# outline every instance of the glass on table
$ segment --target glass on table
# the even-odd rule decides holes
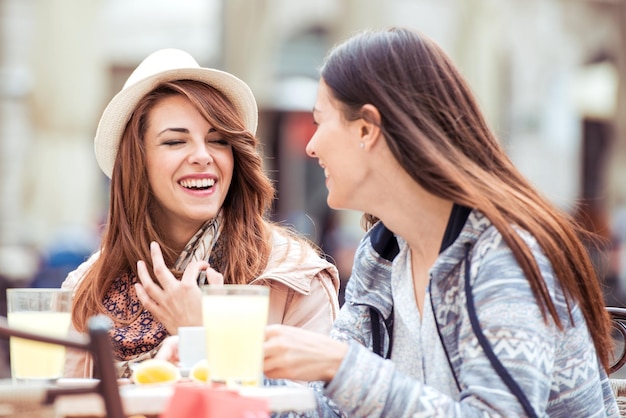
[[[16,329],[50,337],[63,338],[67,337],[71,319],[72,291],[56,288],[12,288],[7,290],[7,321],[9,326]],[[54,381],[62,376],[65,362],[65,346],[45,343],[10,336],[10,354],[11,372],[13,380],[42,380]]]
[[[203,321],[206,334],[206,346],[209,378],[209,382],[225,384],[229,386],[259,386],[262,381],[264,330],[267,324],[269,305],[269,287],[258,285],[208,285],[203,287]]]

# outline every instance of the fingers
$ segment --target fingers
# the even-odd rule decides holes
[[[275,324],[270,324],[265,327],[265,341],[267,341],[273,337],[279,335],[281,331],[281,330],[284,326],[283,325]]]
[[[140,283],[135,283],[135,290],[138,297],[144,308],[151,312],[155,312],[159,306],[147,293],[144,288]]]
[[[159,321],[164,325],[170,335],[176,335],[179,326],[193,326],[202,324],[202,309],[201,300],[202,292],[197,283],[198,274],[202,271],[211,270],[207,261],[193,261],[188,264],[180,280],[175,277],[166,266],[159,245],[152,241],[150,249],[153,265],[153,274],[152,277],[145,262],[141,260],[137,262],[137,273],[139,282],[135,284],[135,290],[140,301],[147,310]]]
[[[142,296],[147,299],[154,299],[159,300],[162,295],[163,291],[153,280],[149,273],[146,265],[144,261],[140,260],[137,263],[137,267],[138,277],[141,282],[136,285],[136,289],[138,284],[141,288],[140,292],[137,293],[140,299],[145,306],[144,300],[142,300]],[[141,296],[139,296],[141,291]]]
[[[204,261],[192,261],[186,266],[185,270],[181,279],[181,284],[188,286],[192,286],[197,287],[197,279],[200,272],[205,271],[210,268],[208,262]]]
[[[224,279],[222,274],[212,269],[207,261],[200,260],[190,262],[186,267],[180,282],[187,286],[197,286],[197,279],[200,272],[205,271],[208,283],[215,285],[224,283]],[[164,260],[159,244],[154,241],[150,243],[150,249],[153,265],[153,271],[164,292],[168,292],[171,287],[179,285],[179,282],[167,267]],[[161,293],[157,286],[145,267],[145,263],[141,262],[143,267],[139,275],[139,277],[147,293],[152,297],[157,297]],[[140,267],[138,262],[138,272]]]
[[[210,268],[206,270],[206,274],[207,280],[210,285],[223,285],[224,283],[224,278],[222,274],[211,268]]]
[[[271,378],[282,378],[294,380],[313,381],[319,380],[328,382],[333,379],[348,351],[349,346],[344,342],[332,340],[329,336],[295,327],[280,325],[272,325],[266,327],[264,347],[264,373]]]
[[[204,271],[208,284],[213,285],[220,285],[224,283],[224,279],[222,274],[211,268],[209,263],[205,261],[192,261],[187,266],[180,282],[187,285],[191,285],[198,286],[197,280],[200,273]]]
[[[289,331],[286,326],[278,325],[268,325],[265,329],[265,340],[263,348],[264,356],[263,366],[264,374],[270,378],[284,378],[288,375],[283,370],[289,367],[289,360],[290,354],[287,347],[288,341],[288,335]]]
[[[179,363],[178,343],[179,341],[178,336],[170,336],[165,339],[161,347],[155,356],[155,358],[165,360],[175,364]]]
[[[290,327],[278,324],[273,324],[266,326],[265,331],[264,354],[266,359],[272,357],[276,354],[280,355],[286,351],[286,344],[289,340],[289,329]]]
[[[160,247],[158,243],[153,240],[150,244],[150,250],[153,266],[153,271],[159,283],[160,283],[164,290],[166,290],[173,285],[178,281],[166,266]]]

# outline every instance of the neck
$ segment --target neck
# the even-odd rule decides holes
[[[372,164],[366,167],[364,178],[354,200],[353,208],[373,215],[382,220],[386,227],[407,242],[414,256],[430,265],[438,255],[453,205],[452,201],[443,199],[430,193],[420,186],[398,162],[387,147],[386,142],[381,140],[375,143],[377,158],[364,160],[363,164]]]
[[[392,188],[390,183],[385,190],[391,191],[385,197],[384,201],[373,214],[381,219],[387,228],[406,241],[411,249],[413,256],[422,261],[421,265],[431,265],[438,255],[453,206],[453,202],[436,196],[426,191],[405,173],[404,178],[396,176],[395,184]]]

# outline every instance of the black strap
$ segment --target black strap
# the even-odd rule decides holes
[[[434,305],[433,299],[432,292],[428,291],[431,303],[431,309],[435,320],[436,328],[438,335],[448,363],[454,379],[456,384],[457,389],[461,392],[461,386],[458,379],[451,359],[445,344],[440,325],[437,319],[435,308],[435,303]]]
[[[382,357],[384,349],[383,350],[382,342],[379,317],[377,311],[373,307],[369,307],[370,314],[372,333],[372,339],[373,351],[377,354]]]
[[[385,354],[384,340],[381,325],[381,320],[382,316],[376,308],[369,306],[370,315],[372,332],[372,344],[374,353],[386,359],[390,359],[392,347],[391,340],[392,338],[393,310],[387,320],[382,319],[386,331],[389,338],[389,348]]]
[[[448,221],[442,242],[440,247],[439,254],[440,254],[455,242],[462,230],[472,210],[473,209],[454,203]]]
[[[377,309],[373,307],[369,307],[372,332],[372,343],[374,352],[382,357],[389,359],[391,355],[392,346],[393,322],[393,309],[387,319],[382,316]],[[381,257],[390,262],[393,261],[399,252],[399,248],[397,240],[395,236],[382,222],[379,222],[371,229],[370,240],[372,247]],[[381,321],[389,338],[389,348],[385,354],[383,330],[381,326]]]
[[[470,244],[466,242],[465,246],[466,250],[465,255],[465,291],[468,311],[472,328],[480,344],[488,358],[492,366],[507,386],[516,397],[521,404],[524,410],[529,417],[535,417],[539,416],[535,412],[530,402],[520,387],[499,360],[495,354],[489,342],[484,335],[478,321],[475,309],[470,283],[470,263],[469,258],[470,248]]]
[[[395,236],[381,221],[372,228],[370,236],[370,241],[374,250],[382,257],[388,261],[392,262],[399,252],[399,247]]]

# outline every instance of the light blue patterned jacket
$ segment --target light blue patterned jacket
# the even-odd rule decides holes
[[[320,389],[319,416],[376,417],[446,417],[525,416],[522,406],[493,368],[470,325],[465,292],[465,256],[469,257],[471,289],[479,323],[497,358],[520,387],[538,416],[563,417],[619,417],[617,405],[606,374],[600,365],[583,317],[578,305],[572,304],[573,324],[569,319],[565,298],[553,275],[551,266],[534,239],[526,233],[519,232],[532,249],[564,327],[562,332],[550,321],[546,324],[526,279],[510,249],[490,221],[480,213],[472,211],[455,241],[439,257],[430,272],[430,295],[441,338],[460,391],[460,399],[455,399],[397,371],[392,361],[384,358],[389,356],[391,322],[393,318],[390,279],[392,260],[398,243],[380,222],[365,235],[356,253],[353,271],[346,290],[346,300],[330,334],[335,338],[349,342],[349,351],[333,380]],[[371,351],[380,345],[383,358]],[[372,309],[379,313],[372,317]]]

